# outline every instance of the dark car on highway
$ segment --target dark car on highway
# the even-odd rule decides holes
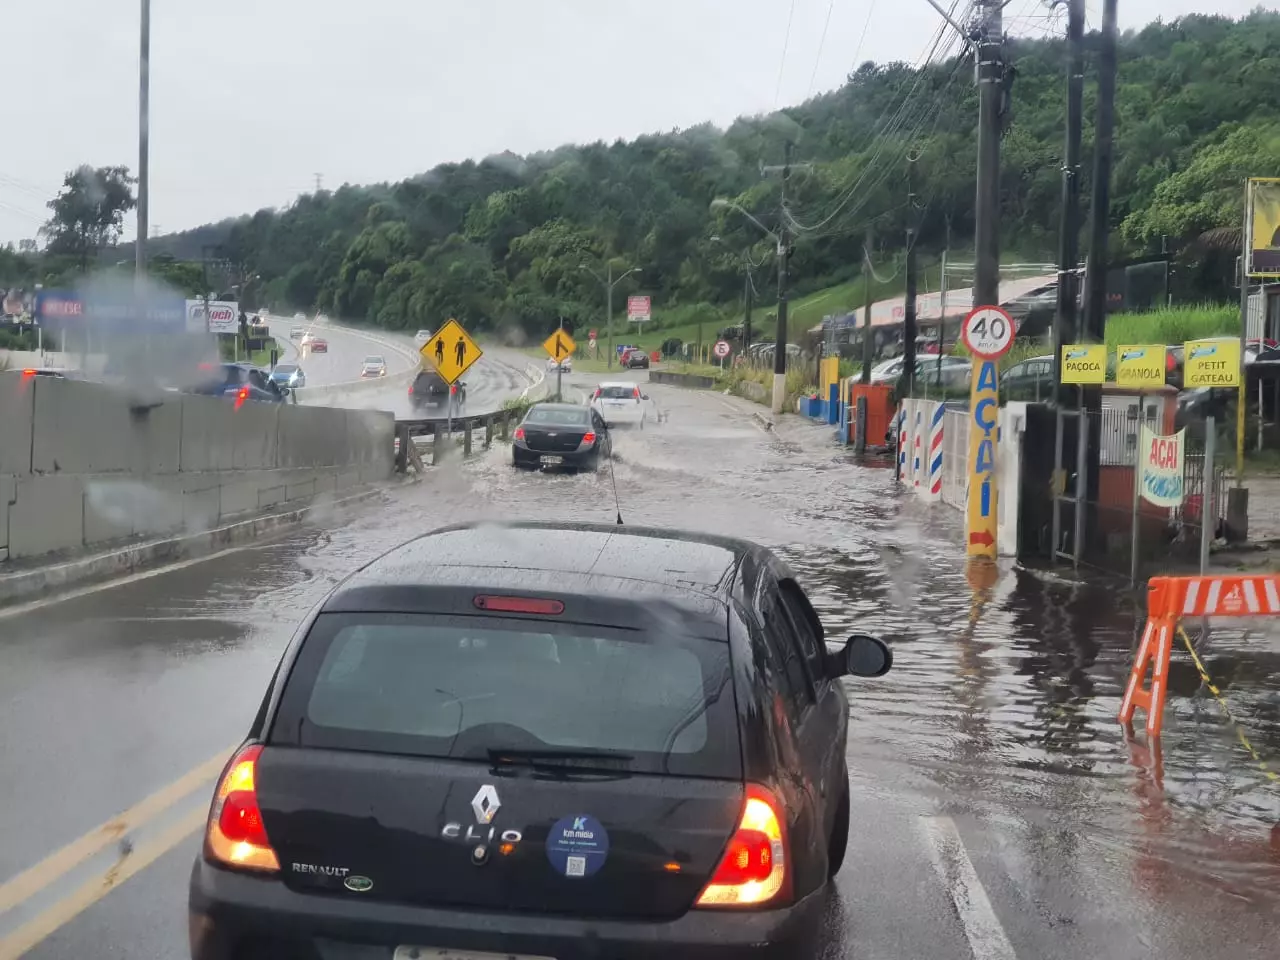
[[[540,468],[597,469],[601,460],[612,456],[612,440],[605,422],[598,412],[589,407],[564,403],[540,403],[532,406],[513,434],[512,456],[514,465],[519,468],[534,469]]]
[[[219,779],[189,888],[189,935],[192,960],[465,957],[575,960],[761,958],[808,960],[830,910],[827,888],[844,859],[850,824],[847,675],[880,677],[893,661],[882,641],[855,634],[839,652],[829,652],[821,621],[792,571],[767,549],[742,540],[639,527],[564,523],[448,526],[392,549],[339,584],[302,625],[282,657],[248,733]]]
[[[455,414],[466,402],[466,383],[461,381],[453,385],[448,384],[440,374],[433,370],[421,370],[407,389],[411,406],[418,412],[437,412],[442,416],[446,415],[451,397]]]
[[[643,350],[636,348],[625,352],[620,359],[620,364],[623,368],[630,369],[636,368],[647,369],[650,367],[650,356]]]
[[[282,402],[287,399],[288,392],[273,382],[269,374],[252,364],[226,362],[219,364],[202,364],[194,382],[182,392],[213,396],[222,396],[235,399],[238,404],[247,401],[270,402]]]

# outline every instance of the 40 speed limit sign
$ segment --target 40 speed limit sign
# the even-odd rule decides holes
[[[998,306],[981,306],[972,310],[966,317],[962,325],[961,340],[970,353],[979,359],[992,360],[1000,358],[1011,348],[1016,330],[1012,318],[1005,310]]]

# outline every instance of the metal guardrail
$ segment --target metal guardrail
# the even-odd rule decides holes
[[[411,463],[420,466],[421,460],[417,448],[416,438],[429,436],[431,440],[431,464],[438,464],[444,444],[439,441],[444,437],[462,433],[464,457],[472,453],[476,428],[484,428],[484,448],[491,446],[496,431],[504,442],[509,438],[512,423],[521,417],[524,411],[517,409],[505,409],[472,416],[398,419],[395,424],[395,469],[397,473],[405,473]]]

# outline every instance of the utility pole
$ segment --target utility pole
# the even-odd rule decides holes
[[[146,275],[147,259],[149,185],[149,77],[150,55],[150,0],[140,0],[139,110],[139,135],[138,188],[136,209],[137,221],[135,248],[135,280],[139,290]]]
[[[1068,8],[1067,41],[1067,112],[1064,157],[1062,172],[1061,215],[1057,298],[1053,335],[1055,382],[1058,386],[1056,400],[1059,405],[1069,404],[1074,396],[1074,390],[1061,388],[1062,347],[1079,340],[1077,308],[1078,288],[1080,193],[1080,159],[1083,119],[1083,37],[1085,22],[1085,0],[1064,0]]]
[[[1084,339],[1100,343],[1105,340],[1111,172],[1117,65],[1117,0],[1104,0],[1101,34],[1091,206],[1091,239],[1086,280],[1087,301],[1084,326]],[[1088,443],[1086,451],[1086,485],[1076,485],[1082,500],[1087,501],[1089,491],[1098,492],[1100,476],[1101,418],[1102,387],[1084,387],[1084,410],[1088,425]],[[1088,530],[1096,531],[1097,502],[1090,504]],[[1076,543],[1076,556],[1082,555],[1082,543]]]
[[[907,173],[908,200],[907,208],[905,284],[906,288],[904,310],[903,341],[903,366],[899,384],[899,395],[904,398],[912,395],[916,363],[916,340],[918,331],[917,312],[917,288],[918,284],[916,247],[914,174],[917,157],[909,155]]]
[[[786,383],[788,292],[790,248],[786,191],[789,184],[792,166],[792,143],[789,139],[784,146],[784,162],[781,168],[782,182],[780,198],[778,236],[777,242],[778,276],[777,323],[775,339],[774,364],[774,378],[771,408],[774,413],[780,413],[785,405]],[[768,173],[778,168],[765,167],[764,172]]]
[[[317,172],[313,174],[315,181],[315,190],[317,194],[321,192],[323,188],[323,173]]]
[[[743,259],[744,277],[744,318],[742,342],[742,349],[744,353],[748,350],[751,344],[751,327],[753,303],[753,285],[748,262],[745,255]]]
[[[613,316],[612,300],[614,288],[629,276],[640,271],[640,267],[633,267],[615,279],[612,274],[612,262],[608,261],[606,265],[607,269],[606,276],[602,277],[585,264],[581,264],[579,268],[592,275],[606,290],[606,323],[608,343],[607,358],[607,368],[612,368],[614,355],[612,322]]]
[[[864,247],[863,269],[864,289],[863,355],[860,382],[864,385],[870,384],[871,367],[874,359],[871,317],[873,304],[871,252],[873,245],[873,227],[867,226]]]
[[[1006,68],[1004,63],[1002,10],[1007,0],[978,0],[982,18],[976,30],[976,77],[979,88],[979,133],[975,217],[975,262],[974,306],[999,305],[999,243],[998,222],[1000,203],[1000,147]]]

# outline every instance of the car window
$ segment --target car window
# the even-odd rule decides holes
[[[740,750],[727,643],[681,636],[678,631],[651,632],[488,618],[350,614],[320,616],[312,629],[284,691],[272,741],[308,747],[487,761],[490,750],[600,750],[626,754],[628,770],[693,776],[740,777]]]
[[[266,378],[258,369],[249,370],[248,377],[249,381],[255,388],[266,389]]]
[[[809,675],[815,684],[819,684],[826,679],[826,655],[824,633],[820,620],[802,589],[794,579],[786,578],[779,581],[779,590],[782,603],[792,623],[803,656],[808,665]]]
[[[622,386],[607,386],[600,388],[600,397],[604,399],[634,399],[635,393],[635,388]]]
[[[775,670],[785,685],[785,692],[796,719],[814,700],[814,693],[804,664],[799,642],[791,623],[785,612],[780,596],[776,588],[772,587],[767,589],[762,607],[765,625],[765,632]]]
[[[288,364],[278,364],[275,368],[275,373],[288,375],[293,373],[298,369],[296,365]]]
[[[535,406],[529,412],[526,419],[528,423],[573,426],[587,425],[590,421],[589,411],[585,408],[554,408]]]

